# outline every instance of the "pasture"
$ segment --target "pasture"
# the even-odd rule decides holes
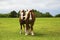
[[[36,18],[35,24],[34,25],[34,29],[35,35],[34,36],[30,35],[26,36],[25,34],[24,36],[24,29],[23,27],[23,32],[20,36],[19,30],[20,32],[19,19],[17,18],[0,18],[0,40],[60,40],[60,18]]]

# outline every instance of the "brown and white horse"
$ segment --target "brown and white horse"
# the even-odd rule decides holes
[[[28,35],[29,33],[29,29],[32,36],[33,34],[34,36],[33,27],[35,20],[35,15],[33,11],[34,10],[28,10],[26,11],[22,10],[21,12],[20,10],[20,15],[19,20],[21,27],[20,34],[22,31],[22,25],[25,29],[25,35]],[[23,25],[26,24],[26,26]]]

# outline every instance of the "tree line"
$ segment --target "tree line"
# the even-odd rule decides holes
[[[9,12],[11,13],[5,14],[0,13],[0,18],[18,18],[20,15],[20,11],[17,13],[14,9],[13,11]],[[60,17],[60,14],[58,14],[54,16],[49,13],[50,12],[43,13],[39,11],[33,9],[34,14],[35,12],[36,17]]]

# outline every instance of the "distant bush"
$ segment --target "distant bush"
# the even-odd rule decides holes
[[[0,18],[5,18],[9,17],[9,14],[0,14]]]

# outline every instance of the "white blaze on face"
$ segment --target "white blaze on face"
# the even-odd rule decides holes
[[[20,11],[21,19],[23,19],[23,13],[24,12]]]
[[[29,20],[32,20],[32,16],[30,11],[30,16]]]
[[[25,18],[26,21],[29,11],[26,11]]]

